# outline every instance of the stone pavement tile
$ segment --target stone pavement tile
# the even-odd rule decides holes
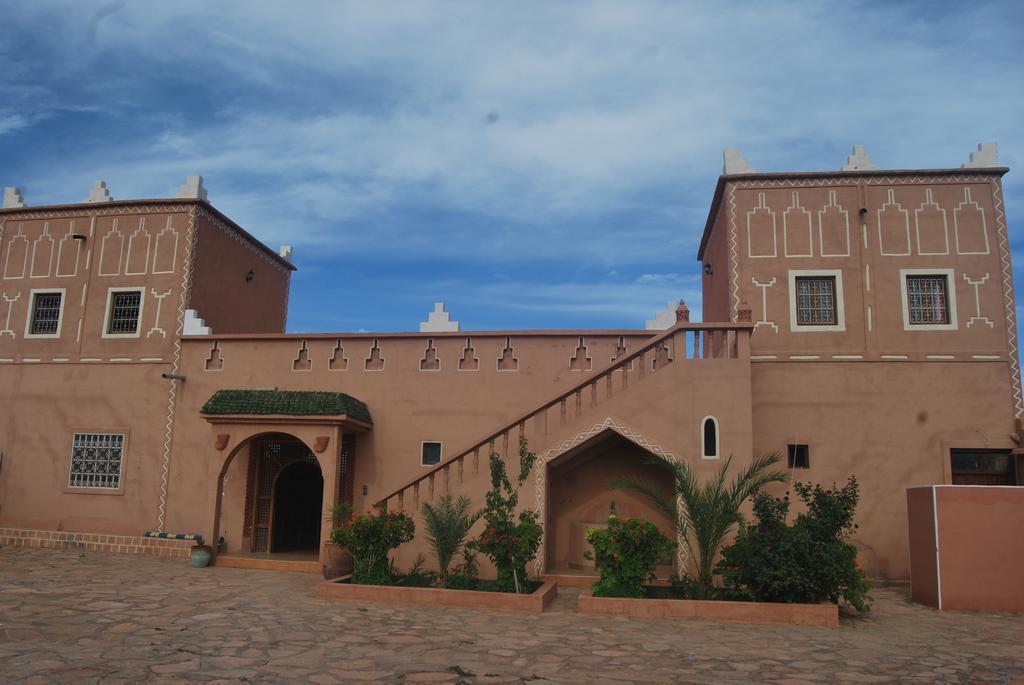
[[[942,613],[911,603],[902,589],[878,588],[872,614],[843,618],[839,629],[731,624],[708,621],[647,621],[575,614],[576,590],[562,589],[553,609],[540,615],[521,615],[482,610],[326,602],[311,596],[317,578],[305,574],[218,568],[194,569],[182,561],[88,553],[0,548],[0,683],[129,682],[379,683],[502,684],[757,683],[992,683],[1024,685],[1024,617],[986,613]]]

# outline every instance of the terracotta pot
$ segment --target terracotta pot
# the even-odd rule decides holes
[[[353,562],[351,554],[346,550],[338,547],[335,543],[324,543],[322,556],[323,560],[323,576],[325,580],[331,580],[338,577],[352,573],[353,569]]]
[[[196,568],[203,568],[208,566],[212,557],[212,547],[200,544],[192,546],[191,551],[191,565]]]

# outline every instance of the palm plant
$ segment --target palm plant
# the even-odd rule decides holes
[[[440,497],[435,505],[426,501],[422,506],[422,517],[425,525],[428,543],[437,558],[439,569],[439,579],[443,583],[447,580],[449,564],[462,547],[471,527],[480,517],[482,512],[470,512],[471,500],[464,496],[454,499],[452,495],[447,494]]]
[[[742,519],[741,506],[768,483],[788,481],[788,474],[771,468],[782,459],[777,452],[756,459],[727,484],[726,480],[732,457],[725,460],[716,474],[706,482],[700,483],[691,467],[686,462],[678,462],[656,455],[653,462],[664,467],[672,477],[673,493],[667,496],[656,483],[641,478],[621,479],[613,482],[613,487],[634,491],[644,496],[673,523],[677,534],[683,538],[696,562],[698,591],[703,598],[710,596],[713,585],[713,564],[728,535]]]

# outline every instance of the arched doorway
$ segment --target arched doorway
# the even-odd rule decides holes
[[[284,468],[277,477],[273,497],[273,516],[271,552],[286,552],[318,550],[323,513],[322,504],[324,483],[320,468],[316,461],[305,460],[294,462]]]
[[[605,528],[609,513],[613,510],[620,516],[645,518],[655,523],[664,534],[674,538],[672,524],[646,498],[632,491],[616,489],[613,484],[617,479],[640,479],[659,489],[669,499],[672,495],[671,479],[663,468],[653,463],[651,453],[612,430],[606,430],[547,463],[547,525],[545,533],[546,571],[550,573],[592,575],[597,573],[596,561],[584,556],[592,548],[586,541],[587,530]],[[672,558],[665,558],[656,570],[661,577],[672,573]]]

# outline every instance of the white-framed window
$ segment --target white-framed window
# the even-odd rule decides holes
[[[712,416],[706,416],[701,421],[700,429],[701,431],[701,457],[704,459],[718,459],[720,455],[720,434],[718,420]]]
[[[116,490],[121,487],[122,470],[125,442],[125,435],[117,433],[74,433],[68,483],[69,488],[91,488]]]
[[[421,443],[421,466],[431,466],[440,463],[443,455],[443,446],[441,442],[426,441]]]
[[[788,272],[790,307],[790,330],[794,332],[834,332],[845,331],[845,316],[842,270],[791,270]]]
[[[25,338],[60,338],[66,291],[61,287],[60,289],[31,289],[29,298],[30,306],[26,323]]]
[[[109,288],[104,321],[103,338],[135,338],[140,337],[142,313],[143,313],[145,289],[139,287]]]
[[[900,281],[904,329],[910,331],[957,330],[956,298],[953,269],[900,269]]]

